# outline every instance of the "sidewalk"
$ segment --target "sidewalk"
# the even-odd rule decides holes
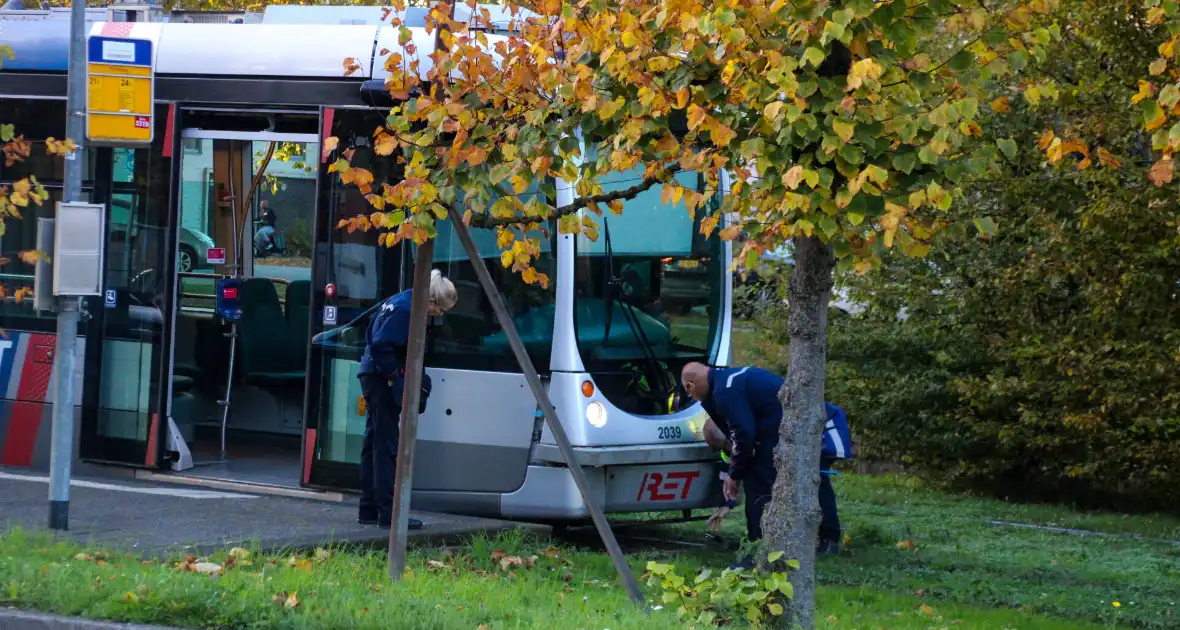
[[[196,488],[131,480],[75,479],[71,485],[69,536],[82,543],[134,551],[151,558],[184,552],[202,554],[229,546],[257,546],[264,551],[290,547],[307,548],[331,544],[381,545],[388,539],[388,530],[356,523],[356,499],[339,503]],[[0,468],[0,533],[14,527],[40,531],[46,530],[48,478],[28,471]],[[425,523],[422,529],[409,532],[412,539],[426,540],[451,539],[482,532],[493,533],[522,527],[544,535],[548,527],[490,519],[415,511],[412,515]]]
[[[176,630],[171,628],[87,620],[50,614],[30,612],[14,609],[0,608],[0,627],[4,630]]]

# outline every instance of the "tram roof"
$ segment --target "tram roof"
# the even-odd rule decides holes
[[[387,78],[382,50],[401,50],[397,42],[399,30],[386,25],[381,7],[275,7],[268,7],[260,23],[117,22],[100,21],[106,15],[91,11],[86,17],[90,36],[132,37],[152,41],[156,75],[289,78],[345,79],[344,59],[355,58],[361,68],[346,78],[359,81]],[[11,21],[0,19],[0,37],[13,51],[16,58],[3,61],[2,71],[65,73],[68,65],[69,21],[46,15],[48,19]],[[411,31],[420,61],[420,72],[424,75],[430,67],[435,38],[422,27],[424,14],[408,10],[404,18]],[[503,30],[510,18],[499,8],[491,6],[491,31]],[[504,35],[493,32],[486,34],[489,40],[503,39]],[[471,20],[470,10],[463,6],[465,13],[456,19]]]

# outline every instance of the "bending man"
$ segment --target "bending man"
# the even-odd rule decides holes
[[[751,541],[762,538],[761,516],[770,498],[776,475],[773,453],[779,439],[783,408],[777,395],[785,382],[778,375],[757,367],[712,368],[699,363],[690,363],[682,370],[682,383],[687,393],[702,404],[710,418],[704,429],[706,441],[730,456],[730,469],[724,485],[727,500],[736,502],[739,481],[745,485],[748,536]],[[822,473],[818,500],[824,515],[819,530],[818,553],[837,554],[841,535],[835,496],[828,475]],[[827,471],[835,460],[847,457],[851,440],[843,410],[827,403],[828,420],[823,439],[821,471]]]

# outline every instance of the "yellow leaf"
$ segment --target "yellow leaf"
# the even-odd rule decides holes
[[[1169,158],[1165,158],[1154,163],[1149,172],[1149,179],[1158,187],[1162,187],[1173,180],[1174,166],[1173,161]]]
[[[992,101],[990,104],[991,109],[999,113],[1007,113],[1011,111],[1010,102],[1008,96],[1002,96]]]
[[[1144,127],[1146,131],[1152,131],[1161,127],[1167,122],[1167,115],[1161,108],[1157,115],[1147,122]]]
[[[538,272],[535,268],[530,266],[522,272],[522,279],[528,284],[533,284],[538,281],[539,276]]]
[[[980,125],[974,121],[965,121],[960,124],[960,130],[964,135],[976,137],[982,137],[983,131]]]
[[[928,616],[932,616],[936,614],[936,610],[928,605],[924,604],[920,606],[919,611],[923,614]]]
[[[782,177],[783,184],[792,190],[797,189],[803,178],[804,167],[800,165],[796,165],[787,171]]]
[[[1038,149],[1042,151],[1047,150],[1055,137],[1055,132],[1051,129],[1046,129],[1042,134],[1038,140]]]
[[[325,139],[323,143],[321,157],[322,161],[326,161],[329,155],[337,148],[339,141],[338,137],[333,136]]]
[[[1151,75],[1159,75],[1165,72],[1167,68],[1167,60],[1162,58],[1154,61],[1149,65],[1149,71]]]
[[[1143,80],[1138,80],[1138,92],[1133,96],[1132,101],[1133,104],[1137,104],[1143,100],[1154,95],[1154,87],[1151,82]]]
[[[845,142],[849,142],[852,138],[855,130],[855,125],[852,123],[839,120],[834,120],[832,125],[834,130],[838,137]]]
[[[1041,97],[1041,89],[1035,85],[1025,90],[1024,95],[1027,101],[1034,107],[1039,104]]]
[[[505,251],[501,253],[501,263],[504,268],[511,267],[514,259],[514,254],[510,251]]]
[[[520,175],[515,175],[510,178],[510,181],[516,194],[522,194],[529,188],[529,180]]]
[[[683,109],[688,106],[691,95],[690,88],[684,87],[676,92],[676,105],[677,109]]]
[[[689,130],[695,130],[704,120],[706,116],[706,111],[695,104],[691,104],[688,108],[688,124]]]
[[[766,105],[763,109],[763,113],[766,118],[772,121],[777,122],[782,113],[782,110],[786,103],[782,101],[775,101]]]
[[[719,234],[723,241],[731,241],[736,238],[740,234],[741,230],[740,226],[736,225],[725,227]]]
[[[900,550],[913,550],[917,548],[916,544],[910,539],[906,539],[897,543],[896,548]]]
[[[1121,162],[1116,157],[1103,147],[1099,147],[1097,150],[1097,156],[1100,163],[1105,167],[1117,169],[1121,167]]]
[[[625,103],[624,97],[620,96],[614,100],[603,103],[598,107],[597,114],[602,121],[607,121],[611,119]]]
[[[391,155],[396,147],[396,140],[394,136],[386,133],[380,133],[377,138],[374,144],[374,151],[377,155],[386,156]]]
[[[729,127],[719,122],[710,129],[710,135],[715,145],[719,147],[724,147],[729,145],[732,140],[736,137],[737,133]]]

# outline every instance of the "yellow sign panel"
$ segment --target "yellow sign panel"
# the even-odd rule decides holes
[[[153,140],[154,115],[154,78],[151,63],[150,41],[115,40],[108,38],[92,38],[89,47],[90,58],[87,67],[87,137],[91,142],[121,144],[147,144]]]

